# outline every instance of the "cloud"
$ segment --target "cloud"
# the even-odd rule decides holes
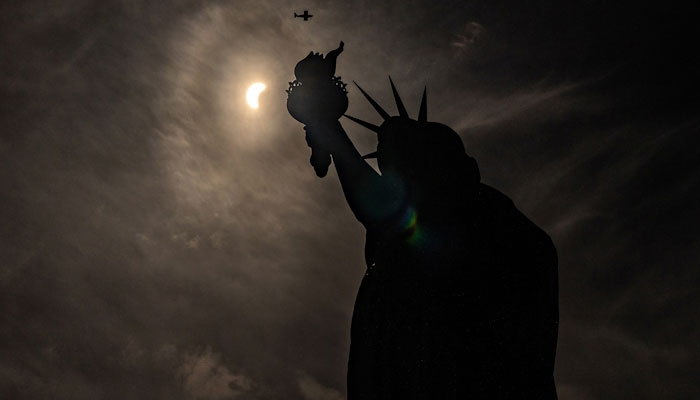
[[[343,400],[344,396],[338,390],[324,386],[312,377],[306,374],[302,374],[297,382],[302,395],[305,400]]]
[[[202,351],[185,354],[184,361],[179,370],[179,374],[181,378],[184,391],[194,400],[214,400],[235,399],[253,389],[253,383],[247,376],[232,373],[222,362],[222,355],[212,352],[211,348],[207,347]]]
[[[474,44],[485,31],[484,27],[480,24],[472,21],[467,23],[461,32],[455,35],[455,39],[451,43],[451,45],[457,48],[465,50],[468,47]]]
[[[513,91],[505,95],[496,97],[481,97],[475,100],[473,104],[462,105],[462,118],[454,123],[452,128],[459,132],[466,130],[497,125],[543,105],[554,100],[559,100],[558,108],[562,107],[562,98],[576,88],[580,87],[581,83],[568,83],[548,86],[544,84]],[[569,101],[563,104],[570,105]]]

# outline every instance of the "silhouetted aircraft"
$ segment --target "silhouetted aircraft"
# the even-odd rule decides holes
[[[303,21],[308,21],[309,19],[313,17],[313,15],[309,14],[308,15],[308,10],[304,10],[304,12],[305,13],[301,14],[294,13],[294,17],[297,18],[302,18],[305,20]]]

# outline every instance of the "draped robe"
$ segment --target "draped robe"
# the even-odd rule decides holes
[[[367,225],[366,252],[367,269],[358,293],[353,313],[348,378],[348,400],[383,399],[556,399],[553,371],[558,326],[557,261],[556,251],[548,235],[523,215],[505,195],[486,185],[477,183],[448,196],[419,201],[409,196],[399,213],[378,223]]]

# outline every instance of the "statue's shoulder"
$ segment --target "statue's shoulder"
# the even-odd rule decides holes
[[[478,194],[480,202],[493,205],[495,207],[503,208],[504,211],[512,209],[513,210],[517,210],[512,200],[507,196],[503,193],[496,189],[490,186],[483,183],[479,183],[478,188]]]
[[[484,216],[485,223],[491,225],[492,228],[506,234],[514,235],[530,245],[535,245],[540,248],[540,251],[556,251],[550,237],[543,229],[538,226],[519,210],[511,199],[506,195],[500,191],[486,184],[480,183],[478,193],[479,212]]]

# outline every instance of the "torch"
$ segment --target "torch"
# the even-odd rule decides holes
[[[318,177],[324,177],[331,162],[330,152],[316,144],[313,136],[324,133],[322,128],[336,121],[344,114],[348,107],[348,102],[346,86],[335,73],[336,59],[343,50],[344,43],[340,42],[339,47],[328,53],[325,57],[321,54],[312,52],[295,66],[295,80],[291,82],[288,90],[287,107],[288,111],[295,119],[304,124],[307,135],[307,142],[312,150],[310,161]]]

